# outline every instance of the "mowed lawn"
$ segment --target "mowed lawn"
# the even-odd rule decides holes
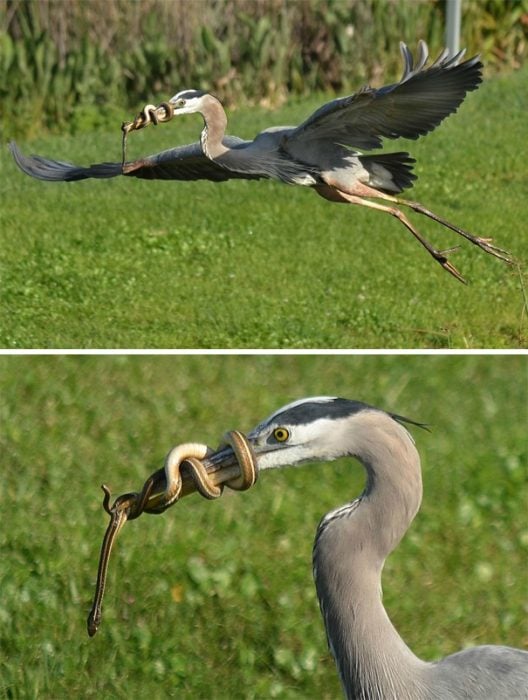
[[[145,516],[123,527],[111,561],[102,625],[94,639],[87,638],[86,621],[94,589],[99,549],[108,519],[101,506],[103,481],[117,494],[139,489],[148,475],[163,464],[164,455],[176,443],[199,440],[217,446],[225,429],[247,430],[284,403],[303,396],[333,394],[362,400],[429,424],[432,432],[411,428],[423,461],[424,504],[406,537],[384,567],[383,581],[384,603],[397,629],[416,654],[431,660],[471,645],[490,643],[527,647],[528,459],[526,439],[528,364],[524,356],[322,356],[60,357],[0,357],[1,450],[3,455],[0,590],[0,698],[129,698],[335,700],[341,692],[327,646],[312,579],[311,549],[316,526],[323,513],[359,495],[365,480],[361,467],[353,460],[263,473],[254,488],[244,493],[228,492],[212,503],[192,494],[159,517]]]
[[[387,150],[408,149],[417,159],[418,184],[406,194],[475,234],[492,237],[522,263],[510,267],[420,215],[410,215],[423,233],[438,249],[461,245],[451,258],[470,284],[465,287],[441,269],[397,220],[387,215],[350,206],[331,204],[307,189],[270,182],[195,183],[139,181],[127,178],[75,183],[45,183],[28,178],[17,169],[5,147],[0,156],[1,347],[12,348],[323,348],[526,348],[527,337],[526,300],[520,271],[528,258],[528,168],[523,149],[526,133],[528,71],[488,80],[437,131],[418,141],[387,142]],[[49,137],[20,145],[23,150],[83,164],[120,159],[120,124],[112,123],[106,131],[70,137]],[[267,126],[300,122],[330,96],[318,96],[274,111],[242,109],[229,114],[229,132],[248,138]],[[130,158],[199,139],[201,117],[193,115],[130,136]]]

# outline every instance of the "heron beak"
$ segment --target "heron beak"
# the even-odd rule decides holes
[[[218,475],[215,479],[218,484],[221,476],[221,483],[226,485],[233,490],[244,491],[250,488],[256,483],[258,476],[258,465],[254,442],[247,436],[237,430],[233,430],[228,432],[224,435],[224,439],[232,450],[233,455],[226,453],[223,446],[215,453],[213,461],[222,465],[222,473]],[[228,475],[228,471],[232,473],[233,468],[238,472],[235,476]],[[236,466],[232,468],[231,463],[234,457],[236,461]]]
[[[238,487],[243,490],[255,481],[258,468],[257,458],[254,442],[248,437],[236,431],[230,431],[223,436],[227,444],[221,444],[218,449],[205,457],[202,461],[209,476],[218,483],[225,483],[236,489],[232,484],[238,480],[246,481],[246,485]],[[252,471],[254,473],[253,481],[249,475]]]
[[[244,490],[250,487],[256,481],[258,466],[252,442],[240,433],[233,431],[224,436],[226,442],[230,441],[237,449],[228,444],[222,443],[216,450],[212,450],[200,461],[206,473],[206,478],[210,486],[216,487],[227,485],[236,490]],[[144,510],[149,513],[161,513],[175,501],[167,501],[165,492],[167,487],[165,471],[162,467],[151,475],[152,486],[148,500]],[[196,477],[193,473],[192,465],[183,460],[180,471],[181,487],[177,501],[187,495],[200,491],[204,496],[204,491],[198,487]]]
[[[240,475],[240,470],[236,454],[231,446],[223,444],[217,450],[213,451],[209,454],[201,461],[206,470],[208,477],[217,485],[228,482],[230,479],[235,478]],[[185,468],[185,461],[182,465],[182,490],[181,497],[197,491],[197,488],[189,470]]]

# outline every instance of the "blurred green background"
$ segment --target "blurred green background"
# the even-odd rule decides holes
[[[110,570],[102,627],[94,639],[87,638],[85,622],[93,593],[99,549],[107,518],[101,507],[100,483],[107,483],[115,495],[139,488],[175,443],[201,440],[215,447],[225,429],[247,429],[289,400],[311,395],[332,394],[358,399],[430,424],[432,433],[413,429],[423,463],[425,503],[405,539],[388,561],[383,576],[384,602],[399,632],[416,654],[431,660],[469,645],[488,643],[527,646],[528,465],[527,442],[528,361],[526,356],[217,356],[0,357],[0,446],[3,456],[0,591],[0,696],[7,698],[238,698],[331,699],[341,696],[335,670],[327,649],[311,575],[311,548],[317,522],[326,511],[360,494],[364,478],[360,466],[348,460],[264,474],[251,492],[226,494],[212,503],[192,495],[159,517],[146,516],[126,525],[118,540]]]

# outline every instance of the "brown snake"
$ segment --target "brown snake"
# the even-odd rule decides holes
[[[142,111],[137,115],[133,121],[123,122],[121,127],[122,133],[122,167],[124,167],[126,160],[126,149],[127,139],[129,132],[142,129],[151,124],[157,125],[161,123],[170,121],[174,115],[174,110],[173,105],[169,102],[162,102],[157,106],[150,104],[145,105]]]
[[[222,459],[222,466],[215,464],[211,450],[205,445],[197,443],[188,443],[177,446],[170,451],[165,461],[164,468],[156,471],[146,480],[141,491],[128,493],[118,496],[110,508],[110,491],[106,485],[101,485],[104,492],[103,507],[110,517],[110,522],[104,536],[100,554],[94,599],[87,621],[88,636],[94,636],[102,620],[102,604],[105,588],[110,555],[117,535],[127,520],[132,520],[144,513],[160,514],[182,497],[197,490],[204,498],[213,499],[218,498],[222,493],[225,485],[235,490],[245,490],[253,486],[257,479],[258,471],[255,455],[247,438],[238,431],[229,431],[224,437],[224,441],[234,452],[232,463]]]

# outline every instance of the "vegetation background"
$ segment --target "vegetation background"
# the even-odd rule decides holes
[[[248,104],[278,105],[287,99],[322,91],[346,91],[400,72],[400,58],[394,50],[401,38],[426,39],[434,54],[444,43],[446,0],[153,0],[0,0],[0,122],[3,138],[35,136],[44,129],[72,133],[100,126],[116,116],[117,107],[136,108],[156,96],[172,94],[176,86],[190,86],[214,91],[228,106]],[[517,69],[526,58],[528,30],[528,0],[463,0],[462,43],[471,55],[480,52],[489,72]]]
[[[328,651],[312,580],[311,549],[316,526],[322,514],[362,492],[363,470],[351,460],[264,473],[253,489],[243,494],[228,491],[214,503],[191,495],[159,517],[146,516],[124,526],[111,562],[102,626],[94,639],[87,638],[85,622],[93,593],[99,550],[107,518],[101,507],[100,483],[108,483],[114,495],[139,488],[175,443],[200,440],[216,447],[225,429],[247,430],[284,403],[303,396],[333,394],[361,400],[430,424],[432,433],[412,428],[424,467],[424,503],[409,532],[385,566],[383,577],[384,602],[395,625],[415,653],[431,660],[471,645],[489,643],[528,647],[527,557],[528,445],[528,358],[524,356],[216,356],[158,357],[0,357],[0,449],[2,454],[0,554],[0,697],[5,699],[136,698],[330,700],[340,697],[338,680]]]

